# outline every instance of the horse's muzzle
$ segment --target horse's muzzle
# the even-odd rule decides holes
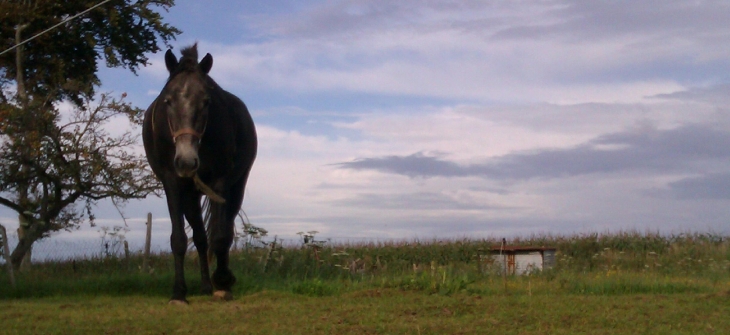
[[[199,167],[199,160],[197,156],[193,157],[188,157],[176,156],[174,160],[175,170],[179,177],[185,177],[185,178],[194,176],[196,172]]]
[[[174,168],[178,176],[185,178],[194,176],[199,167],[200,163],[196,144],[191,141],[176,141],[176,150],[173,163],[174,164]]]

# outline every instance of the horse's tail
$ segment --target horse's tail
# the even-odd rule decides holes
[[[204,196],[202,206],[203,220],[205,227],[206,234],[208,241],[208,246],[212,245],[212,241],[213,229],[218,227],[212,227],[211,221],[213,216],[219,214],[213,211],[220,210],[220,206],[212,206],[211,200],[208,196]],[[238,213],[238,217],[242,223],[250,222],[250,221],[242,207]],[[212,262],[214,255],[209,246],[208,253],[208,257],[209,263]],[[234,236],[234,241],[237,234],[237,229],[234,222],[233,232]]]
[[[203,203],[201,204],[201,208],[203,216],[203,221],[208,242],[209,246],[211,245],[212,232],[211,225],[212,212],[211,201],[207,196],[203,196]],[[190,226],[186,226],[185,229],[188,236],[187,247],[188,251],[194,250],[194,244],[192,228]],[[208,250],[208,259],[211,260],[212,258],[212,254],[209,247]]]
[[[212,230],[211,219],[213,214],[212,211],[211,200],[206,196],[204,196],[203,203],[201,207],[203,215],[203,220],[204,224],[209,247],[207,252],[208,262],[212,262],[214,255],[210,247],[212,243],[212,237],[213,233]]]
[[[210,200],[207,196],[203,198],[203,202],[201,207],[203,215],[203,220],[205,227],[206,234],[208,238],[209,243],[210,242],[211,232],[210,228],[211,208]]]

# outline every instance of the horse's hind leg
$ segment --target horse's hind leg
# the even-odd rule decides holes
[[[201,292],[208,295],[212,294],[212,286],[210,276],[208,259],[207,255],[208,249],[208,242],[206,234],[200,206],[200,196],[193,196],[185,205],[185,216],[192,229],[193,235],[193,242],[197,250],[200,267],[201,277]]]

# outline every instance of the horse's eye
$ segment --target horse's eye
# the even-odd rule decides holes
[[[164,103],[169,106],[171,103],[170,99],[166,98],[163,100]]]
[[[208,106],[210,102],[210,98],[207,97],[203,99],[203,102],[204,106]]]

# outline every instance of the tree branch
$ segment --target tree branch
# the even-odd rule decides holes
[[[23,214],[24,209],[20,207],[20,206],[13,202],[3,197],[0,197],[0,204],[13,210],[20,214]]]

